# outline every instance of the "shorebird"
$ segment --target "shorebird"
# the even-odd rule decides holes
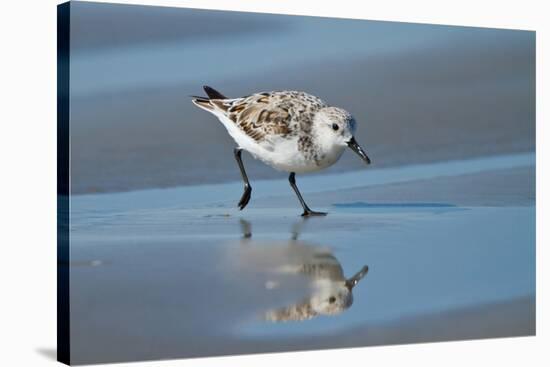
[[[356,122],[350,113],[341,108],[330,106],[317,97],[300,91],[283,91],[261,92],[239,98],[228,98],[211,87],[203,86],[208,97],[192,96],[192,102],[197,106],[211,113],[219,119],[237,144],[234,153],[244,184],[244,192],[238,204],[240,210],[244,209],[250,200],[252,189],[242,161],[242,150],[246,150],[254,157],[276,169],[289,172],[288,180],[304,211],[302,216],[326,215],[326,213],[311,210],[303,198],[296,184],[295,173],[307,173],[321,170],[330,166],[337,162],[346,147],[350,148],[368,164],[371,162],[364,150],[359,146],[354,137]]]

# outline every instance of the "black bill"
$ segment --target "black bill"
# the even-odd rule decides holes
[[[352,290],[367,273],[369,268],[367,267],[369,266],[364,266],[362,269],[350,278],[345,281],[345,283],[346,287],[350,290]]]
[[[359,146],[354,137],[353,136],[349,142],[347,142],[348,147],[349,147],[358,155],[368,164],[372,163],[371,162],[369,158],[362,148]]]

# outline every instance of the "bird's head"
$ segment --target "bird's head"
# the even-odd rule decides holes
[[[356,122],[352,115],[343,109],[335,107],[325,107],[318,111],[314,118],[314,127],[318,141],[324,146],[347,147],[351,149],[364,160],[367,164],[371,163],[370,159],[362,148],[358,144],[355,139],[354,134],[356,130]]]

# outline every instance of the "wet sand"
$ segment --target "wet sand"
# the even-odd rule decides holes
[[[75,196],[71,200],[71,316],[72,348],[75,364],[330,348],[530,335],[535,334],[535,246],[534,155],[484,160],[461,161],[362,172],[363,181],[337,183],[341,174],[305,178],[302,192],[313,208],[329,210],[328,217],[302,220],[298,203],[285,180],[261,182],[255,189],[250,207],[240,213],[235,207],[242,190],[239,182],[216,185],[210,196],[200,196],[201,186],[119,193]],[[338,263],[347,278],[368,264],[369,274],[353,289],[353,304],[336,315],[318,315],[304,321],[268,322],[262,319],[266,312],[299,303],[311,296],[310,278],[290,273],[276,273],[271,265],[277,257],[273,251],[294,251],[309,248]],[[362,173],[346,173],[358,178]]]

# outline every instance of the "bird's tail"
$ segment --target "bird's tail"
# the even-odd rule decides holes
[[[192,102],[197,106],[208,111],[213,111],[214,107],[210,102],[211,100],[228,99],[225,96],[216,90],[208,86],[203,86],[203,88],[206,93],[209,97],[196,96],[192,96]]]
[[[216,90],[208,86],[203,86],[203,88],[206,93],[210,99],[228,99],[228,98]]]

